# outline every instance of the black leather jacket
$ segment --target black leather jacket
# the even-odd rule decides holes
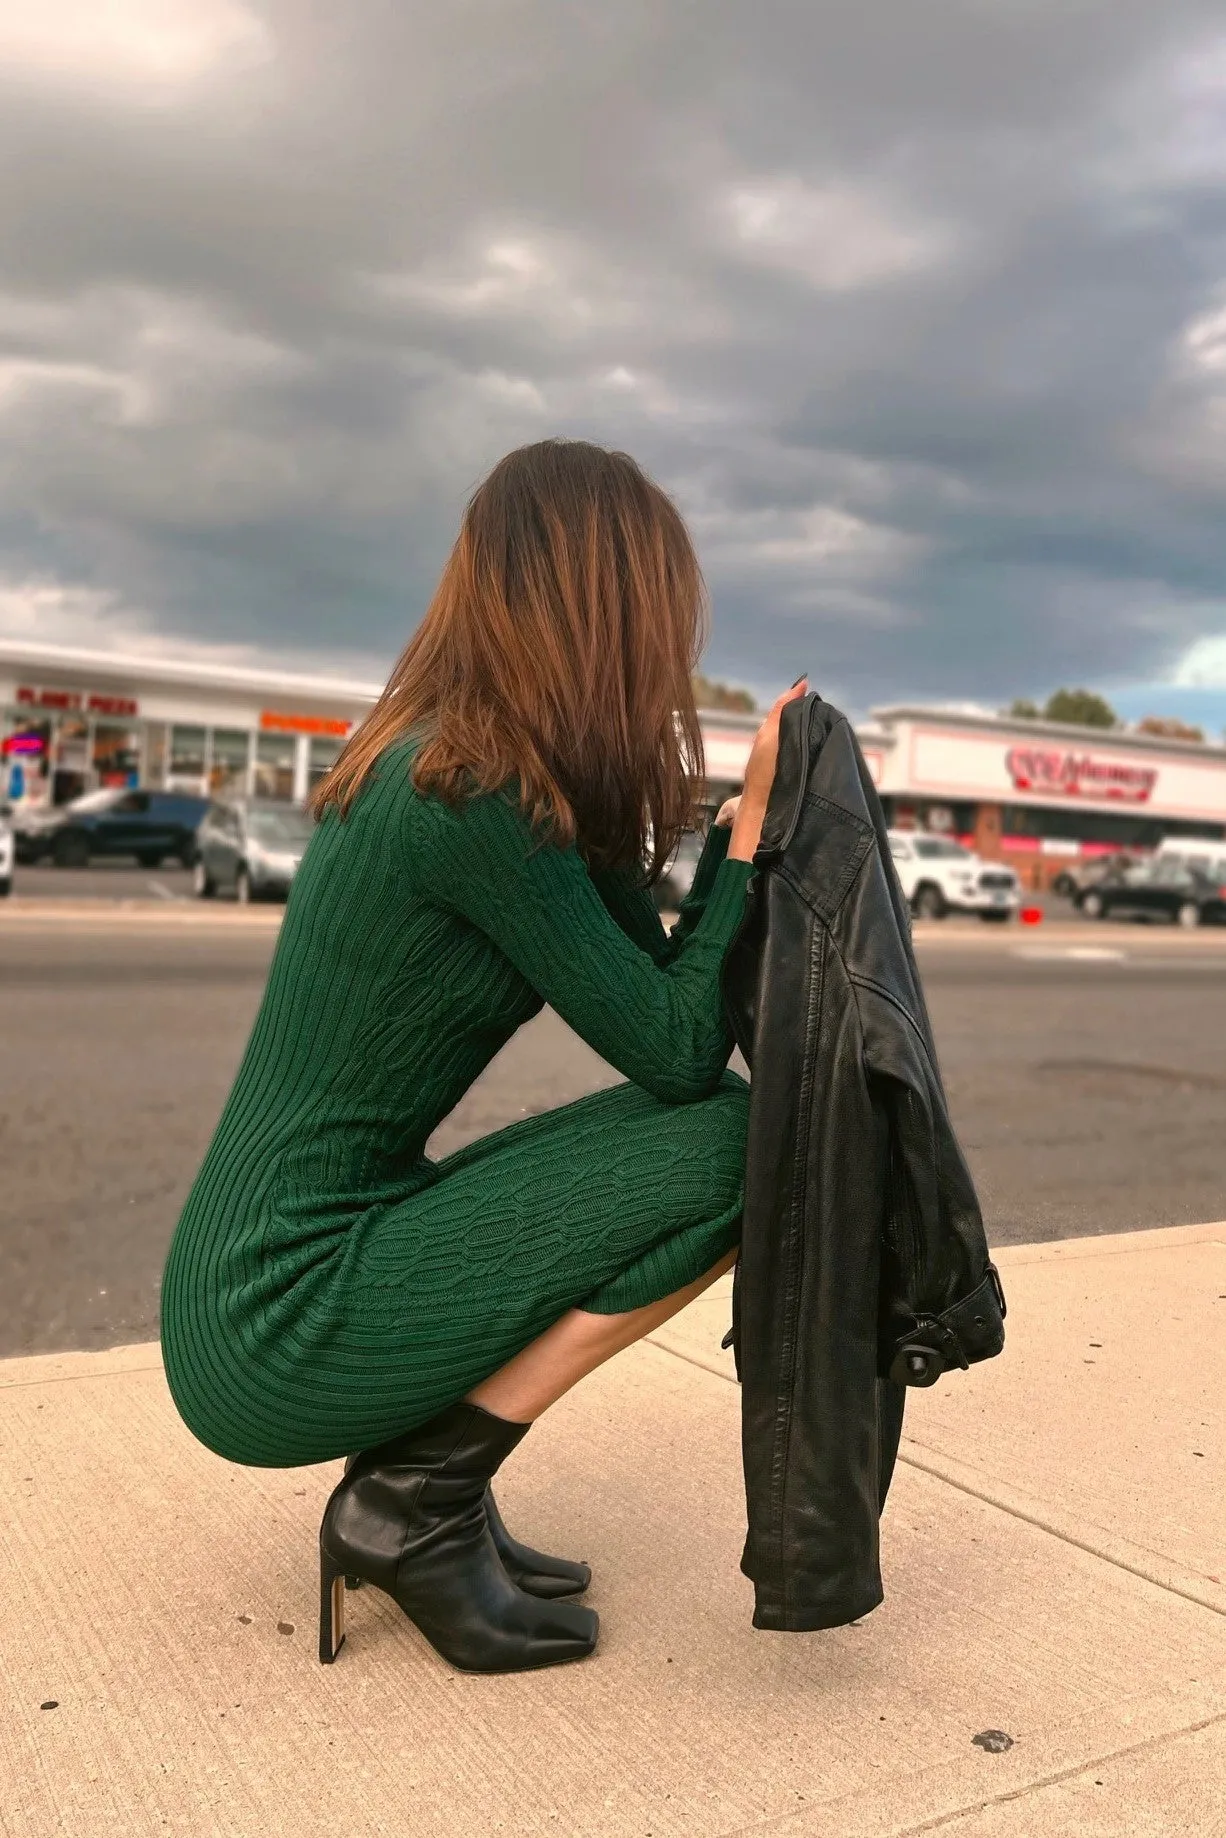
[[[880,1604],[879,1521],[898,1448],[906,1384],[932,1384],[944,1371],[995,1355],[1003,1345],[1004,1298],[988,1249],[973,1183],[951,1126],[911,941],[909,914],[891,860],[881,805],[846,717],[815,694],[784,706],[776,777],[755,863],[759,871],[742,929],[725,962],[724,993],[734,1032],[752,1070],[742,1247],[734,1292],[732,1341],[742,1384],[743,1454],[749,1525],[741,1568],[756,1584],[755,1627],[800,1630],[843,1625]]]

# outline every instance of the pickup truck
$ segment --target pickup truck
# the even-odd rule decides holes
[[[952,839],[923,832],[888,831],[892,855],[904,897],[917,917],[939,919],[953,912],[975,913],[986,921],[1007,921],[1020,907],[1020,882],[1013,870],[999,863],[986,862]]]

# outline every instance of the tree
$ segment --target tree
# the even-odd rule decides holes
[[[1026,698],[1016,698],[1004,713],[1009,717],[1014,719],[1035,720],[1040,717],[1040,710],[1034,702]]]
[[[709,679],[699,673],[692,678],[696,704],[701,708],[740,712],[756,712],[756,701],[749,691]]]
[[[1204,742],[1205,738],[1204,731],[1198,726],[1182,722],[1178,718],[1168,717],[1147,716],[1137,723],[1136,732],[1162,738],[1198,742]]]
[[[1118,726],[1117,716],[1108,703],[1096,693],[1082,688],[1075,689],[1059,688],[1049,697],[1043,711],[1043,718],[1048,721],[1108,729]]]

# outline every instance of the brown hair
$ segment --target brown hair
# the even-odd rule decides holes
[[[474,492],[432,602],[375,705],[311,798],[316,816],[334,804],[343,816],[382,752],[412,732],[422,736],[410,773],[417,788],[454,804],[473,791],[494,791],[516,780],[523,812],[559,844],[576,843],[591,866],[642,866],[651,837],[650,878],[659,874],[692,816],[695,784],[703,772],[702,742],[691,677],[706,635],[707,604],[701,573],[686,527],[671,500],[629,456],[577,440],[550,439],[512,451]]]

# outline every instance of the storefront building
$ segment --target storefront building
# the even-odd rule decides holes
[[[0,794],[13,804],[62,805],[85,792],[108,786],[140,786],[219,796],[248,796],[300,803],[330,766],[383,685],[0,640]],[[714,802],[738,787],[758,719],[751,715],[718,713],[705,722],[709,798]]]
[[[986,858],[1007,860],[1030,889],[1045,887],[1068,864],[1120,851],[1149,852],[1167,837],[1226,838],[1226,747],[1120,732],[928,708],[879,707],[858,734],[891,824],[948,833]]]
[[[0,640],[0,791],[11,803],[58,804],[101,786],[137,785],[221,796],[249,796],[301,803],[333,761],[382,688],[362,682]],[[1043,885],[1071,861],[1122,850],[1150,850],[1167,836],[1226,837],[1226,747],[950,710],[899,706],[878,708],[858,733],[891,824],[952,834],[986,858],[1008,860],[1032,888]],[[703,710],[708,804],[715,804],[740,786],[758,715]]]
[[[136,785],[214,795],[246,795],[298,803],[330,765],[380,689],[375,685],[0,640],[0,787],[11,803],[60,804],[99,787]]]

